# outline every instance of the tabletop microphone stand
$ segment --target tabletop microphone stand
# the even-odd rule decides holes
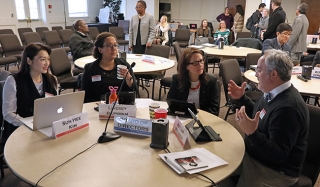
[[[122,82],[115,101],[112,106],[111,111],[109,115],[106,123],[104,132],[102,134],[98,139],[98,143],[103,143],[112,141],[121,137],[120,135],[113,133],[105,131],[107,130],[108,123],[109,121],[115,106],[117,102],[119,97],[119,93],[120,93],[124,84],[124,83],[126,80],[127,75],[129,72],[136,64],[137,63],[133,62],[125,75]],[[134,76],[133,74],[132,76]],[[134,86],[133,84],[132,86]]]

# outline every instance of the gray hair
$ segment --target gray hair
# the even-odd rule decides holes
[[[299,5],[297,9],[298,9],[298,11],[302,14],[306,14],[308,9],[308,5],[305,3],[303,3]]]
[[[264,55],[265,57],[265,64],[267,68],[268,73],[269,72],[273,70],[277,71],[281,80],[286,82],[290,80],[293,66],[293,63],[288,53],[283,51],[274,49],[270,49],[270,50],[265,51]]]

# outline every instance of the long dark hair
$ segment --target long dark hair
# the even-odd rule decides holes
[[[198,35],[202,36],[203,34],[203,22],[205,21],[209,22],[205,19],[204,18],[201,22],[201,24],[199,30],[198,29],[199,34]],[[205,29],[204,33],[206,37],[207,35],[208,37],[209,33],[208,27],[209,29],[208,24],[205,28]]]
[[[198,53],[202,55],[204,62],[204,64],[206,60],[204,56],[203,52],[198,49],[194,48],[188,48],[184,50],[179,59],[178,68],[178,83],[179,81],[178,89],[182,90],[186,90],[190,88],[191,86],[191,84],[188,69],[187,71],[187,66],[188,66],[193,55]],[[207,84],[208,80],[207,81],[207,76],[205,71],[203,71],[203,72],[199,77],[199,81],[202,83]]]
[[[28,63],[27,64],[28,59],[33,60],[36,55],[41,51],[43,50],[47,52],[50,56],[51,52],[51,48],[48,46],[41,43],[32,43],[28,45],[27,45],[23,52],[21,60],[21,65],[19,70],[18,75],[25,75],[30,73],[30,67]],[[48,72],[43,75],[46,76],[47,80],[49,80],[50,84],[57,88],[57,81],[55,77],[47,71]],[[49,67],[50,69],[50,66]]]
[[[242,6],[241,5],[237,5],[236,8],[236,12],[238,13],[242,16],[244,16],[244,11]]]
[[[98,47],[103,48],[103,46],[105,39],[109,37],[113,37],[117,40],[116,36],[113,34],[109,32],[103,32],[99,34],[96,38],[96,40],[94,44],[93,55],[93,57],[99,60],[103,59],[102,58],[102,54],[100,53]]]

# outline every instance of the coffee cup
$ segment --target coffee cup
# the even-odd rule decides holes
[[[127,69],[127,66],[123,65],[117,65],[117,78],[119,79],[123,79],[124,77],[124,76],[120,74],[121,69]]]
[[[159,108],[154,110],[155,114],[155,119],[166,118],[167,118],[167,114],[168,110],[164,108]]]
[[[152,103],[149,105],[149,109],[150,119],[155,119],[155,111],[153,110],[160,108],[160,107],[159,103]]]

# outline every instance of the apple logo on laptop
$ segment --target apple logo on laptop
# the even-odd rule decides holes
[[[61,107],[57,109],[57,113],[62,113],[63,112],[63,108]]]

